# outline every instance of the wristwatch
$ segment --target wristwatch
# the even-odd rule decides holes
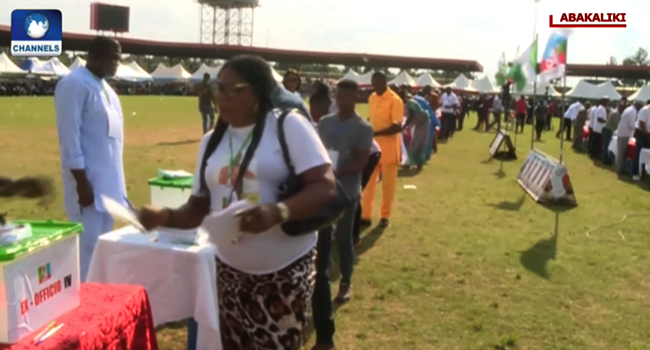
[[[282,223],[288,221],[290,214],[289,208],[285,203],[281,202],[280,202],[276,204],[280,217]]]

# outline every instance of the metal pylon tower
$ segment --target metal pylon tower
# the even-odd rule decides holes
[[[254,13],[255,7],[222,7],[209,4],[202,4],[200,7],[201,14],[200,21],[200,42],[207,44],[253,46]]]

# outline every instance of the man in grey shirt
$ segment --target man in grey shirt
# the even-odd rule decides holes
[[[613,137],[614,133],[617,129],[621,119],[621,114],[626,107],[625,100],[621,100],[617,107],[614,109],[612,109],[610,113],[606,123],[603,128],[601,133],[603,138],[602,162],[606,165],[611,165],[613,161],[609,154],[609,145]]]
[[[369,123],[362,119],[355,110],[359,86],[354,80],[342,80],[337,85],[336,102],[339,112],[321,118],[317,127],[320,138],[330,154],[335,172],[343,190],[352,201],[351,205],[336,225],[336,240],[339,248],[341,279],[336,302],[344,303],[350,300],[351,280],[355,258],[353,240],[353,224],[361,190],[362,174],[368,160],[373,143],[373,130]],[[317,338],[316,345],[313,349],[326,350],[334,348],[333,339],[334,329],[329,280],[329,268],[332,240],[332,226],[319,231],[317,248],[318,254],[316,265],[316,284],[312,301],[314,324]]]

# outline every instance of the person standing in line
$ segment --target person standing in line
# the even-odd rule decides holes
[[[588,136],[587,151],[590,158],[594,158],[592,153],[593,149],[593,144],[594,134],[593,129],[596,120],[595,113],[598,105],[594,103],[588,111],[588,116],[589,120],[588,127],[589,134]]]
[[[515,133],[522,132],[523,134],[524,130],[525,122],[528,105],[526,101],[525,96],[522,95],[516,102],[516,111],[517,109],[516,118]]]
[[[374,90],[368,101],[369,109],[369,119],[374,131],[374,138],[377,142],[382,152],[378,167],[374,171],[362,196],[362,217],[361,224],[365,226],[370,225],[373,210],[373,206],[379,172],[382,174],[382,200],[379,227],[386,228],[389,224],[396,187],[401,154],[401,138],[404,107],[401,98],[387,86],[386,76],[380,72],[373,73],[371,82]]]
[[[469,98],[464,95],[459,96],[460,109],[458,113],[457,128],[458,131],[462,131],[464,123],[464,121],[468,114],[469,108]]]
[[[635,126],[637,118],[638,112],[642,107],[643,105],[642,101],[637,100],[623,111],[621,118],[616,131],[617,137],[617,156],[615,160],[616,164],[616,172],[620,175],[624,175],[626,171],[626,163],[629,144],[629,140],[632,136],[635,130]]]
[[[338,293],[335,300],[340,304],[349,302],[351,297],[351,282],[354,266],[355,256],[353,240],[354,219],[361,189],[362,173],[367,164],[373,141],[373,128],[356,113],[356,104],[359,86],[354,80],[342,80],[337,84],[336,103],[339,111],[335,114],[323,117],[317,127],[319,135],[330,156],[337,176],[343,190],[351,200],[351,204],[342,217],[336,224],[336,241],[338,246],[341,277]],[[312,301],[314,324],[317,337],[315,350],[328,350],[334,348],[334,327],[329,276],[328,270],[330,265],[333,226],[319,230],[317,248],[317,261],[316,284]]]
[[[371,176],[377,167],[378,164],[381,157],[381,150],[375,139],[373,139],[373,143],[371,148],[369,157],[365,168],[362,173],[362,192],[364,191],[368,183]],[[361,203],[359,203],[355,215],[355,219],[353,231],[353,241],[355,246],[359,244],[361,240],[360,237],[361,230],[362,212]]]
[[[419,104],[422,109],[426,111],[429,122],[429,127],[428,136],[426,141],[425,148],[424,161],[426,162],[430,160],[433,153],[433,144],[435,143],[435,139],[436,127],[440,127],[440,121],[439,123],[435,110],[431,106],[428,100],[429,96],[431,93],[431,88],[429,85],[428,88],[425,86],[419,95],[416,95],[412,98]]]
[[[114,223],[112,217],[106,211],[100,198],[100,194],[110,198],[125,206],[129,204],[126,190],[123,165],[123,147],[124,143],[123,116],[120,100],[118,96],[105,80],[116,75],[121,57],[121,46],[115,39],[106,37],[97,37],[90,43],[86,67],[80,67],[65,77],[57,84],[54,95],[64,194],[65,209],[69,220],[83,223],[84,231],[80,236],[80,266],[81,280],[85,281],[95,245],[100,235],[112,231]]]
[[[429,161],[434,153],[437,151],[436,133],[436,129],[442,128],[440,121],[437,116],[437,111],[439,107],[440,98],[438,93],[435,91],[433,91],[431,86],[425,86],[422,91],[422,95],[427,102],[428,102],[431,121],[429,139],[427,145],[427,149],[426,160]]]
[[[447,87],[441,97],[442,120],[441,127],[441,135],[440,139],[446,141],[453,134],[453,130],[451,130],[455,128],[455,112],[460,106],[459,100],[450,87]]]
[[[614,110],[611,111],[607,120],[602,130],[603,143],[602,146],[602,158],[603,164],[608,165],[612,165],[612,160],[609,154],[609,145],[613,138],[614,133],[617,129],[621,119],[621,114],[626,107],[624,101],[621,101]]]
[[[295,69],[288,69],[285,73],[283,78],[282,83],[286,90],[300,97],[300,92],[302,80],[299,72]]]
[[[588,112],[591,108],[589,102],[586,102],[583,109],[579,111],[573,123],[573,143],[572,148],[577,151],[583,152],[584,148],[583,137],[584,127],[587,122],[588,116]]]
[[[640,155],[642,148],[650,148],[650,100],[648,100],[643,108],[639,111],[635,127],[634,136],[636,140],[635,158],[633,161],[633,170],[632,175],[634,181],[639,181],[641,173],[639,162]]]
[[[492,101],[491,108],[490,108],[492,112],[494,119],[491,123],[487,125],[486,131],[488,131],[495,125],[497,125],[497,133],[501,128],[501,121],[502,117],[503,107],[502,103],[498,95],[495,95]]]
[[[214,127],[215,115],[215,104],[214,99],[215,95],[212,89],[210,82],[211,77],[209,73],[205,73],[203,76],[203,81],[195,86],[195,90],[198,95],[199,99],[199,110],[201,114],[202,118],[203,134],[210,130]]]
[[[330,113],[331,108],[333,103],[330,97],[330,89],[324,82],[320,81],[316,81],[314,85],[314,91],[309,100],[310,113],[315,122],[318,123],[320,118]]]
[[[584,109],[584,107],[580,101],[576,101],[568,107],[563,117],[564,129],[559,128],[556,134],[556,138],[560,138],[563,131],[566,131],[566,140],[571,142],[571,133],[573,121],[575,120],[580,110]]]
[[[404,113],[407,119],[403,128],[408,128],[412,125],[414,126],[413,133],[407,149],[409,161],[408,167],[415,166],[418,171],[422,170],[423,166],[426,161],[426,147],[429,136],[430,122],[428,112],[421,106],[422,105],[407,92],[402,97],[405,107],[405,111]]]
[[[592,160],[602,160],[601,155],[603,144],[602,131],[604,126],[607,121],[607,109],[609,106],[609,101],[606,99],[601,99],[599,104],[595,111],[594,118],[595,116],[595,121],[593,129],[594,135],[592,142]]]
[[[535,127],[536,141],[541,141],[541,136],[545,126],[548,112],[548,108],[544,101],[539,101],[534,113],[535,113]]]

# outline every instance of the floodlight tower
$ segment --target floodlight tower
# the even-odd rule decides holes
[[[259,0],[198,0],[200,7],[200,42],[208,44],[233,45],[244,46],[252,46],[253,42],[254,24],[254,11],[259,5]]]

